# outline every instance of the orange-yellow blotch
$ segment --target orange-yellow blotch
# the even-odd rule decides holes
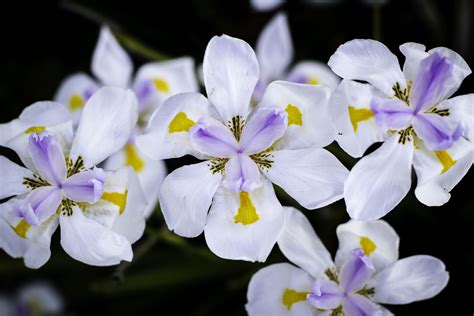
[[[119,214],[121,215],[124,211],[126,207],[126,203],[128,191],[127,190],[123,193],[115,192],[104,192],[101,198],[103,200],[111,203],[119,207]]]
[[[288,104],[285,110],[288,114],[288,126],[291,125],[295,125],[302,126],[303,122],[302,121],[302,114],[298,107],[295,106],[291,104]]]
[[[84,99],[81,95],[77,94],[72,94],[69,99],[68,106],[68,108],[72,111],[76,111],[82,109],[85,104],[85,100]]]
[[[18,236],[22,238],[26,238],[26,235],[31,226],[31,225],[27,223],[23,218],[17,225],[13,228],[15,232]]]
[[[258,215],[255,207],[252,202],[248,192],[241,191],[240,194],[240,205],[238,209],[237,215],[235,215],[234,219],[235,223],[241,223],[244,225],[248,225],[254,223],[259,220],[259,216]]]
[[[301,301],[305,301],[309,292],[299,292],[295,290],[286,288],[283,294],[282,299],[282,304],[285,305],[288,310],[290,310],[293,304],[294,304]]]
[[[318,85],[320,84],[320,80],[319,82],[318,78],[310,76],[309,78],[308,76],[307,84],[314,85]]]
[[[47,129],[46,128],[45,126],[34,126],[32,127],[31,127],[27,129],[26,129],[24,133],[27,134],[35,133],[39,133]]]
[[[144,169],[145,164],[144,160],[141,158],[135,146],[131,144],[126,144],[125,147],[125,163],[133,168],[137,173]]]
[[[360,239],[360,245],[365,255],[369,255],[374,251],[375,251],[377,247],[373,241],[367,237],[363,236]]]
[[[190,128],[195,125],[195,122],[188,118],[186,114],[183,112],[179,112],[173,119],[170,123],[168,128],[169,132],[169,133],[182,132],[189,132]]]
[[[440,173],[442,174],[449,170],[457,161],[452,158],[450,154],[446,151],[434,151],[437,157],[441,164],[442,164],[443,168]]]
[[[362,108],[359,109],[349,105],[348,109],[351,123],[355,132],[357,132],[358,126],[359,123],[363,121],[371,119],[374,115],[374,114],[370,109]]]
[[[166,93],[170,92],[169,84],[164,79],[160,78],[157,77],[152,80],[154,86],[157,90],[161,92]]]

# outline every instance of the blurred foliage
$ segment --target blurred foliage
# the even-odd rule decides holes
[[[247,1],[194,0],[190,1],[111,1],[74,0],[57,2],[49,1],[9,4],[0,20],[2,33],[2,76],[0,83],[1,122],[6,122],[16,117],[24,107],[36,101],[51,99],[62,79],[73,72],[89,70],[90,59],[97,38],[100,21],[109,21],[133,54],[137,66],[154,58],[189,55],[193,56],[199,65],[208,41],[214,35],[224,33],[244,39],[253,45],[260,31],[275,12],[257,13],[252,11]],[[64,297],[68,313],[79,315],[127,315],[144,312],[156,314],[169,311],[176,315],[244,315],[248,282],[253,273],[265,265],[286,261],[276,246],[266,264],[221,260],[207,249],[203,236],[188,241],[165,230],[162,218],[158,210],[149,221],[145,235],[135,246],[135,260],[130,264],[107,268],[89,267],[70,258],[60,249],[58,232],[54,235],[52,259],[38,271],[26,269],[21,262],[0,252],[0,292],[11,293],[30,280],[49,279]],[[474,65],[472,34],[472,3],[468,0],[439,1],[419,0],[411,1],[393,0],[380,7],[380,28],[373,29],[373,12],[371,7],[359,1],[341,1],[339,5],[309,6],[297,1],[290,1],[278,10],[288,11],[296,55],[295,61],[311,58],[326,61],[341,43],[354,38],[369,38],[377,33],[391,50],[399,56],[398,45],[408,41],[424,43],[427,47],[446,46],[459,51],[470,65]],[[397,315],[426,314],[451,314],[454,308],[457,314],[472,313],[472,281],[474,277],[474,251],[472,230],[474,226],[473,175],[472,170],[453,191],[450,202],[439,208],[428,208],[416,200],[412,191],[396,209],[385,218],[396,230],[401,238],[400,257],[418,254],[428,254],[441,258],[446,264],[452,278],[446,289],[434,299],[405,306],[388,307]],[[320,237],[333,254],[337,250],[336,226],[348,220],[343,200],[319,210],[305,211]],[[329,147],[349,168],[355,161],[333,144]],[[464,83],[458,95],[473,91],[474,80],[471,75]],[[194,159],[167,161],[170,171]],[[279,195],[283,204],[299,207],[293,200],[279,190]],[[84,15],[73,9],[74,5],[89,9]],[[0,153],[12,156],[10,151],[0,148]]]

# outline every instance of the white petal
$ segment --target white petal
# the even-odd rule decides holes
[[[189,129],[202,117],[206,117],[211,116],[212,108],[208,100],[202,95],[198,93],[182,93],[169,98],[161,105],[157,108],[150,119],[148,126],[144,134],[137,137],[136,140],[137,147],[146,155],[150,158],[155,160],[162,159],[177,158],[189,154],[195,155],[199,158],[204,158],[205,156],[194,149],[189,140]]]
[[[287,18],[286,14],[282,13],[277,13],[263,29],[256,43],[256,52],[260,68],[260,75],[263,81],[267,82],[277,79],[283,79],[283,75],[293,58],[293,46]]]
[[[61,244],[64,250],[73,258],[87,264],[97,266],[109,266],[118,264],[123,260],[131,262],[133,255],[132,249],[129,241],[124,237],[103,226],[95,221],[85,217],[81,209],[75,206],[71,215],[60,215],[61,239]]]
[[[365,254],[369,256],[377,272],[396,261],[398,257],[399,238],[396,232],[389,224],[384,221],[380,220],[368,222],[364,222],[355,220],[350,221],[337,227],[337,234],[339,242],[339,247],[336,256],[336,264],[341,267],[348,255],[356,248],[361,248]]]
[[[123,147],[128,140],[134,130],[138,115],[136,96],[129,90],[111,87],[104,87],[97,91],[89,100],[84,108],[72,147],[71,152],[71,158],[75,159],[80,155],[84,160],[86,166],[91,166],[99,163]]]
[[[0,200],[11,196],[23,194],[29,192],[30,190],[27,186],[23,184],[25,178],[34,179],[31,171],[16,164],[4,157],[0,155]]]
[[[292,207],[285,207],[286,217],[285,226],[278,240],[278,245],[283,254],[292,262],[297,265],[316,278],[326,271],[325,270],[334,266],[332,259],[330,254],[319,238],[316,234],[308,219],[303,214],[303,213]]]
[[[328,113],[327,103],[329,99],[329,90],[321,86],[315,86],[292,83],[280,81],[270,83],[258,108],[270,106],[279,108],[288,112],[288,127],[285,135],[274,145],[278,148],[294,149],[299,148],[306,148],[312,146],[322,147],[327,145],[333,141],[335,136],[335,131],[330,121]]]
[[[271,152],[270,158],[273,162],[271,167],[263,170],[263,173],[274,183],[281,187],[292,197],[305,208],[312,209],[320,208],[343,198],[344,184],[348,176],[349,172],[331,153],[324,149],[316,148],[309,149],[285,150]]]
[[[459,96],[443,101],[438,104],[437,108],[442,109],[449,109],[450,117],[453,121],[461,122],[460,123],[463,129],[463,134],[466,138],[472,142],[474,141],[474,94],[468,94]]]
[[[277,199],[271,183],[262,179],[263,185],[257,189],[248,193],[244,192],[238,193],[231,192],[221,186],[214,198],[205,229],[205,237],[210,250],[220,257],[226,259],[252,261],[265,261],[276,242],[284,225],[284,210]]]
[[[351,218],[367,221],[381,218],[389,212],[403,199],[410,189],[411,183],[411,166],[413,158],[413,146],[412,142],[407,142],[403,144],[398,143],[399,135],[397,134],[392,136],[379,148],[374,152],[363,158],[353,167],[345,184],[344,191],[344,196],[348,212]]]
[[[418,73],[419,65],[420,61],[430,55],[426,51],[426,46],[421,44],[410,42],[400,45],[399,49],[405,57],[405,62],[403,68],[403,72],[405,76],[407,81],[413,81],[416,77]]]
[[[253,275],[248,287],[247,298],[248,301],[245,307],[249,316],[275,315],[302,316],[309,316],[318,315],[316,309],[306,300],[299,300],[295,301],[289,300],[285,297],[285,293],[289,294],[293,291],[300,293],[309,293],[314,279],[304,271],[286,263],[280,263],[271,265],[261,269]]]
[[[344,79],[339,86],[334,92],[329,100],[328,109],[332,122],[337,132],[336,140],[341,148],[353,157],[361,157],[367,149],[372,144],[383,140],[383,135],[380,129],[378,128],[373,116],[370,106],[373,97],[377,95],[376,90],[369,85],[360,83],[353,81]]]
[[[341,80],[326,64],[318,61],[306,60],[298,63],[293,67],[287,76],[288,81],[308,84],[317,85],[323,85],[329,87],[330,90],[333,91],[337,88]],[[302,81],[299,81],[303,79],[307,79]]]
[[[331,57],[328,64],[335,73],[341,77],[346,79],[361,80],[366,81],[380,90],[387,96],[394,95],[392,87],[398,82],[403,90],[406,86],[405,79],[401,70],[396,56],[383,44],[374,40],[364,39],[355,39],[340,46],[337,50]]]
[[[253,50],[245,41],[225,35],[221,36],[216,36],[211,39],[206,49],[203,65],[204,80],[208,98],[216,108],[224,122],[231,120],[234,116],[241,116],[245,119],[248,113],[250,100],[259,77],[259,68],[256,56]]]
[[[110,86],[114,86],[124,88],[128,86],[133,70],[133,66],[131,58],[121,46],[113,35],[108,27],[104,26],[101,29],[97,44],[92,58],[92,62],[91,66],[93,74],[102,81],[103,84]]]
[[[34,281],[36,282],[30,283],[21,289],[19,295],[19,300],[27,304],[37,304],[33,305],[39,309],[42,313],[51,314],[57,314],[61,312],[64,307],[64,303],[60,295],[49,283],[41,281]]]
[[[429,206],[439,206],[445,204],[450,198],[450,192],[459,181],[466,175],[472,164],[474,153],[474,145],[469,141],[461,138],[454,143],[452,147],[444,151],[434,152],[427,149],[422,142],[418,145],[419,149],[415,150],[413,165],[417,175],[417,186],[415,194],[419,201]]]
[[[259,11],[270,11],[283,4],[285,0],[251,0],[250,2],[254,10]]]
[[[210,207],[214,196],[222,180],[222,173],[213,173],[210,169],[210,162],[207,161],[196,164],[182,167],[169,174],[162,183],[160,191],[160,205],[169,229],[182,236],[187,237],[195,237],[201,234],[207,219],[209,207]]]
[[[418,255],[402,259],[393,264],[374,276],[373,283],[375,289],[374,300],[380,303],[393,304],[408,304],[417,301],[428,299],[437,295],[448,284],[449,276],[442,261],[434,257],[423,255]]]

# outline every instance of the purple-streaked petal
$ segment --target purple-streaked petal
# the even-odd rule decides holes
[[[435,105],[446,98],[453,85],[452,79],[453,77],[453,67],[452,63],[448,58],[443,56],[439,52],[434,52],[428,57],[422,60],[419,66],[419,70],[412,87],[410,97],[410,103],[415,109],[416,113]]]
[[[52,185],[60,186],[66,175],[66,165],[64,155],[61,147],[51,132],[45,131],[38,133],[32,133],[29,138],[28,151],[40,175]]]
[[[460,124],[455,125],[446,118],[435,114],[418,114],[413,124],[414,129],[417,134],[425,143],[429,150],[444,150],[449,149],[456,140],[458,140],[462,133],[462,128]]]
[[[80,202],[95,203],[100,199],[103,193],[104,189],[105,175],[102,169],[98,168],[94,168],[94,169],[81,172],[72,176],[65,181],[62,187],[64,194],[70,199],[76,202]]]
[[[342,265],[339,277],[340,285],[345,293],[350,293],[358,290],[362,288],[373,274],[375,269],[369,257],[365,255],[362,249],[357,248],[349,255],[343,265]]]
[[[413,117],[413,110],[405,103],[397,99],[387,99],[375,97],[372,101],[370,105],[372,112],[374,113],[376,122],[381,129],[385,131],[392,129],[396,130],[403,129],[409,126],[411,121]]]
[[[356,316],[369,316],[382,315],[382,312],[379,306],[367,298],[363,296],[356,294],[349,294],[346,298],[343,303],[343,307],[345,315]]]
[[[29,193],[27,197],[23,200],[18,201],[14,207],[17,215],[22,218],[31,225],[38,226],[55,213],[62,199],[62,195],[59,189],[52,186],[41,187]]]
[[[204,117],[199,119],[197,123],[190,128],[190,140],[194,148],[202,153],[216,157],[225,158],[229,158],[237,152],[238,146],[237,141],[231,131],[218,121],[211,118],[206,118]]]
[[[242,191],[249,192],[254,190],[262,185],[260,178],[260,172],[255,162],[245,154],[239,154],[232,157],[227,163],[225,168],[225,172],[226,176],[222,184],[229,190],[233,192],[237,192]]]
[[[287,112],[276,108],[268,107],[266,108],[258,109],[246,124],[242,132],[239,151],[248,154],[253,154],[261,152],[267,149],[278,139],[285,133],[287,126]]]
[[[343,292],[340,288],[338,284],[333,281],[327,279],[321,278],[317,278],[313,284],[312,289],[311,288],[312,293],[307,296],[307,298],[312,305],[319,309],[329,310],[334,309],[338,307],[342,304],[344,296]]]

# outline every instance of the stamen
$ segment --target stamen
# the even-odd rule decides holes
[[[86,170],[84,166],[84,162],[82,157],[79,156],[73,164],[72,160],[70,158],[66,158],[67,174],[67,176],[68,178],[72,176],[73,175]]]
[[[240,141],[240,137],[244,126],[245,124],[245,120],[240,116],[234,116],[227,124],[228,127],[232,132],[237,141]]]
[[[337,274],[329,268],[324,271],[324,272],[328,278],[332,281],[337,282],[335,283],[339,283]]]
[[[77,206],[76,202],[73,201],[66,198],[65,198],[61,201],[60,210],[61,214],[65,216],[71,216],[73,213],[73,206]]]
[[[398,143],[403,144],[404,144],[408,141],[411,142],[414,138],[414,136],[416,136],[415,132],[412,126],[409,126],[409,127],[403,130],[398,131],[398,133],[400,136]]]
[[[35,174],[33,174],[33,179],[25,177],[23,182],[22,184],[26,186],[28,188],[32,190],[34,190],[40,187],[44,186],[48,186],[50,185],[47,181],[43,179],[39,176]]]
[[[373,295],[375,293],[375,289],[374,288],[370,288],[364,287],[364,288],[356,292],[358,294],[364,296],[368,298],[368,297]]]
[[[403,101],[408,105],[409,103],[409,97],[411,89],[412,83],[412,81],[409,81],[406,88],[402,90],[400,84],[397,82],[392,88],[392,89],[394,92],[395,97]]]
[[[425,113],[431,113],[436,114],[440,116],[449,116],[450,114],[450,113],[449,109],[438,109],[434,106]]]
[[[213,158],[208,165],[209,166],[212,173],[214,174],[219,173],[224,174],[225,168],[225,166],[229,159],[227,158]]]
[[[340,306],[335,309],[334,309],[330,315],[331,316],[345,316],[345,314],[343,310],[343,308],[344,307]]]
[[[274,157],[271,151],[274,149],[271,147],[266,150],[260,153],[254,154],[249,156],[260,168],[266,170],[270,169],[274,161],[270,159]]]

